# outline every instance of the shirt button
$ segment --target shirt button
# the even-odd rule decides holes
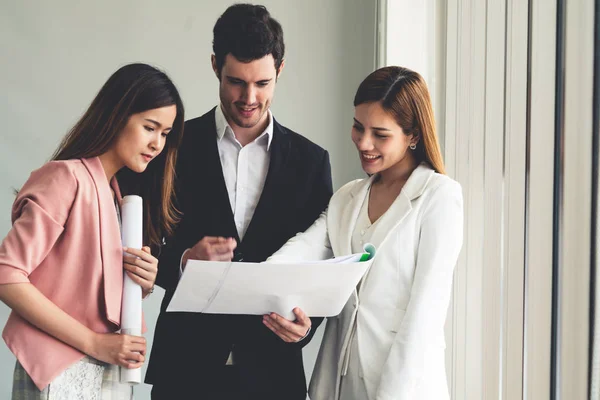
[[[361,230],[361,235],[364,235],[365,233],[365,231],[363,230]]]

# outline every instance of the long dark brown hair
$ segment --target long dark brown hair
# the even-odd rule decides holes
[[[426,162],[438,173],[445,174],[445,169],[438,138],[436,132],[434,114],[429,92],[426,83],[420,74],[406,68],[395,66],[390,66],[378,69],[365,78],[359,87],[354,99],[354,107],[365,103],[380,102],[384,110],[393,117],[406,135],[414,135],[419,138],[416,149],[412,152],[418,162]]]
[[[53,156],[52,160],[60,160],[96,157],[108,151],[126,125],[131,115],[158,108],[176,105],[176,116],[172,129],[167,138],[163,151],[151,162],[143,173],[137,174],[125,167],[116,174],[123,194],[138,194],[144,199],[144,241],[154,247],[159,247],[164,237],[172,235],[180,215],[174,204],[174,192],[175,170],[178,148],[182,140],[184,123],[184,107],[177,89],[169,77],[163,72],[147,64],[133,63],[122,67],[113,74],[100,90],[85,113],[65,137]]]

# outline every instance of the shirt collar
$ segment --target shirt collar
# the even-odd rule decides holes
[[[217,135],[217,139],[220,141],[224,136],[228,128],[233,137],[234,135],[233,130],[227,121],[222,110],[222,106],[220,104],[216,107],[215,114],[215,120]],[[261,135],[258,136],[256,140],[258,140],[264,136],[268,137],[267,138],[267,150],[269,152],[273,136],[274,124],[274,120],[271,113],[270,108],[267,112],[269,122],[266,128]]]

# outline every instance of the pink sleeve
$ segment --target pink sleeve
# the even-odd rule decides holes
[[[59,161],[49,163],[32,173],[30,177],[18,194],[12,209],[12,218],[13,226],[0,245],[0,284],[29,282],[28,277],[47,256],[62,233],[77,192],[77,181],[69,167],[68,163]]]

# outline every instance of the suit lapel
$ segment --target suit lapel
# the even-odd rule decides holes
[[[225,181],[217,143],[217,136],[215,120],[215,109],[206,114],[206,120],[199,127],[200,131],[188,133],[198,137],[198,143],[190,146],[192,153],[188,154],[188,164],[186,173],[190,176],[188,184],[198,185],[196,192],[199,196],[210,196],[213,209],[220,211],[213,214],[215,224],[209,229],[218,229],[220,235],[227,235],[230,231],[239,243],[239,238]],[[196,208],[197,204],[190,204],[191,209]],[[207,234],[214,236],[214,231]],[[200,175],[205,179],[197,179]],[[200,203],[198,200],[193,203]]]
[[[290,139],[287,133],[274,119],[273,136],[270,149],[270,160],[267,174],[262,192],[254,213],[244,236],[244,240],[246,243],[248,238],[252,238],[266,219],[270,216],[274,208],[273,206],[277,201],[280,195],[279,190],[281,177],[286,175],[284,173],[291,145]]]
[[[104,282],[103,282],[106,313],[108,320],[118,325],[120,324],[121,302],[123,279],[122,256],[123,258],[121,236],[115,206],[106,175],[99,159],[97,158],[82,159],[83,164],[88,170],[96,188],[99,211],[101,250]],[[110,184],[116,188],[115,192],[120,201],[120,192],[115,178]]]

